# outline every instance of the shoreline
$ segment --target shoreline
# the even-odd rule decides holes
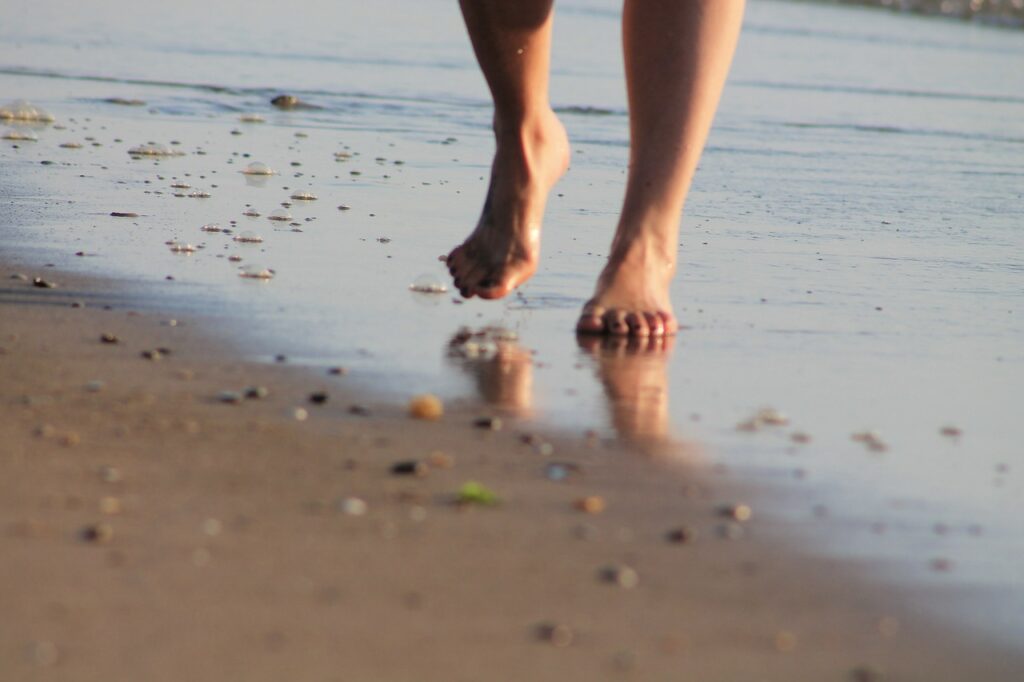
[[[317,376],[298,367],[245,363],[203,336],[203,320],[182,319],[170,327],[158,301],[146,301],[141,314],[116,296],[130,287],[44,268],[24,273],[57,282],[60,288],[43,290],[9,275],[25,268],[3,263],[0,344],[0,437],[8,470],[0,494],[4,626],[0,631],[4,678],[28,679],[45,667],[49,679],[221,679],[234,676],[269,680],[300,671],[307,680],[338,673],[376,680],[439,679],[675,679],[682,673],[709,680],[733,680],[756,673],[765,679],[1011,679],[1020,662],[958,632],[948,632],[907,606],[915,596],[871,584],[870,569],[800,551],[790,523],[773,516],[771,497],[691,459],[679,463],[630,455],[619,447],[570,436],[523,438],[515,427],[489,432],[472,426],[480,409],[456,410],[435,423],[409,419],[403,406],[369,401],[370,416],[352,415],[347,408],[369,397],[348,392],[343,377]],[[451,502],[466,481],[480,481],[502,498],[495,508]],[[269,388],[266,398],[224,405],[218,395],[250,384]],[[407,459],[426,463],[425,476],[394,475],[390,467]],[[754,510],[748,522],[723,517],[722,506],[743,502]],[[598,496],[608,508],[591,515],[576,508],[578,499]],[[164,347],[171,351],[158,361],[143,359],[139,352]],[[310,392],[328,390],[326,404],[309,404]],[[551,480],[551,465],[564,467],[565,480]],[[120,342],[101,343],[104,332]]]

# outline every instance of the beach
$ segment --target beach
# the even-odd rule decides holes
[[[305,19],[268,6],[259,20],[230,5],[191,28],[188,8],[135,11],[119,4],[92,18],[40,2],[0,35],[0,104],[23,98],[53,114],[53,122],[1,125],[24,136],[1,141],[0,451],[8,470],[0,505],[0,652],[3,679],[520,679],[1015,680],[1022,674],[1020,424],[1015,415],[1024,383],[1019,206],[1024,107],[1018,74],[1003,69],[1024,50],[1019,31],[861,9],[768,1],[752,3],[737,61],[684,221],[675,303],[683,328],[677,340],[647,344],[576,339],[571,328],[607,248],[627,158],[620,64],[592,46],[617,40],[614,3],[559,5],[552,98],[574,141],[573,168],[551,196],[541,271],[505,303],[464,302],[448,290],[442,255],[465,235],[487,187],[490,110],[454,5],[313,3]],[[410,417],[409,401],[428,393],[445,405],[439,420]],[[281,93],[311,107],[274,107]]]

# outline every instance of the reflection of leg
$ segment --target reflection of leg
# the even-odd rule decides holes
[[[674,333],[677,327],[669,297],[669,284],[675,271],[679,223],[685,199],[716,110],[738,36],[744,4],[742,0],[626,0],[624,12],[623,31],[630,113],[631,155],[626,194],[621,215],[606,267],[599,277],[594,296],[587,304],[577,326],[580,332],[640,336]]]
[[[669,434],[668,388],[666,368],[673,340],[665,337],[633,338],[602,338],[591,335],[579,335],[577,339],[581,349],[592,355],[598,363],[598,373],[604,387],[611,411],[613,425],[622,438],[643,444],[654,445],[667,441]]]
[[[473,233],[448,255],[448,264],[456,286],[465,297],[500,298],[528,279],[535,272],[540,250],[540,228],[549,190],[568,167],[569,148],[565,130],[549,106],[548,93],[552,7],[552,0],[462,0],[461,7],[479,64],[490,88],[495,107],[494,124],[496,147],[490,183],[482,213]]]

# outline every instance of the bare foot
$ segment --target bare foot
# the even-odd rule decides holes
[[[577,333],[641,337],[674,335],[678,328],[669,296],[669,287],[675,271],[675,223],[667,225],[668,238],[662,230],[646,228],[640,234],[621,228],[616,236],[608,262],[598,279],[594,296],[585,304],[577,325]]]
[[[471,235],[448,255],[447,263],[455,285],[464,297],[480,296],[485,299],[501,298],[528,279],[535,272],[539,258],[541,225],[548,192],[569,167],[569,142],[564,128],[553,112],[549,110],[537,121],[528,121],[510,133],[496,125],[497,148],[492,168],[490,184],[480,219]]]

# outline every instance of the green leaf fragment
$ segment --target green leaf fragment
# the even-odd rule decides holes
[[[494,505],[500,501],[496,493],[489,489],[481,483],[474,481],[468,481],[461,486],[458,493],[458,502],[467,504]]]

